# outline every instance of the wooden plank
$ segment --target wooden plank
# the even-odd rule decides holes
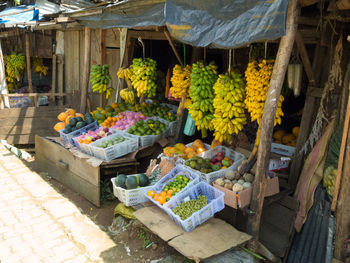
[[[301,57],[303,63],[304,69],[307,75],[309,81],[309,85],[314,85],[315,79],[313,73],[312,68],[307,51],[303,41],[303,39],[300,32],[298,30],[296,34],[296,39],[295,39],[297,47]]]
[[[107,48],[119,48],[120,46],[120,36],[119,29],[117,28],[113,28],[105,30],[106,32],[106,37],[105,44]]]
[[[128,35],[129,33],[131,38],[136,38],[141,37],[142,39],[157,40],[167,40],[167,39],[163,32],[150,31],[132,30],[128,30]]]
[[[111,80],[111,85],[115,91],[117,89],[118,81],[118,79],[117,74],[113,74],[113,72],[117,72],[119,68],[120,64],[120,50],[112,49],[107,49],[106,52],[106,62],[109,66],[110,64]],[[113,93],[112,96],[107,103],[109,103],[109,104],[115,101],[116,95],[115,97],[115,93]]]
[[[100,36],[99,35],[100,40],[99,44],[100,54],[100,61],[101,65],[107,64],[106,63],[106,42],[105,44],[106,38],[106,31],[102,29],[99,30]],[[102,94],[100,94],[100,107],[104,108],[105,104],[104,95]]]
[[[89,82],[90,62],[91,41],[91,29],[87,27],[85,27],[84,34],[84,60],[83,77],[83,81],[81,87],[81,93],[80,108],[80,112],[85,112],[86,110],[87,99]]]
[[[28,97],[45,96],[69,96],[73,94],[63,93],[12,93],[10,94],[1,94],[5,97]]]
[[[99,186],[100,180],[100,167],[94,167],[87,163],[86,159],[79,158],[73,155],[71,152],[60,145],[57,144],[39,136],[36,136],[36,147],[46,158],[54,163],[63,163],[67,164],[68,170],[95,186]]]
[[[298,3],[303,7],[309,6],[314,4],[318,3],[319,0],[298,0]]]
[[[49,176],[62,183],[75,191],[80,194],[92,203],[98,207],[100,206],[100,188],[96,186],[89,183],[70,171],[58,166],[54,163],[48,159],[40,151],[36,150],[36,161],[39,172],[48,172]]]
[[[17,118],[22,117],[29,118],[38,117],[36,118],[43,117],[55,117],[66,108],[63,106],[51,106],[43,107],[45,106],[41,107],[37,107],[39,108],[34,107],[20,108],[4,109],[0,110],[0,119]]]
[[[26,133],[31,132],[32,129],[44,129],[53,128],[54,124],[60,121],[54,116],[50,116],[52,117],[36,118],[7,118],[1,119],[0,134],[7,134],[7,132],[12,132],[9,134],[16,134],[23,129],[23,132]]]
[[[58,101],[58,105],[62,106],[63,104],[63,82],[64,66],[64,62],[63,55],[59,54],[57,54],[58,71],[58,92],[60,96]]]
[[[297,4],[297,0],[290,0],[287,15],[286,35],[281,38],[275,62],[273,69],[269,88],[266,99],[261,124],[261,132],[257,160],[257,170],[253,186],[252,200],[250,208],[256,213],[248,219],[248,233],[252,234],[254,239],[258,241],[260,221],[267,182],[267,175],[274,123],[277,106],[284,80],[294,42],[297,29],[297,26],[296,22],[300,12],[300,9]],[[252,243],[253,248],[257,244]]]
[[[32,82],[31,64],[30,61],[30,47],[29,38],[29,34],[27,31],[25,34],[25,40],[26,58],[27,75],[28,81],[28,89],[29,93],[33,93]],[[32,106],[33,104],[33,99],[32,101]],[[35,103],[34,106],[37,106]]]
[[[57,64],[56,60],[56,56],[55,53],[52,57],[52,81],[51,94],[52,92],[51,99],[53,103],[55,103],[55,99],[54,95],[56,91],[56,68]]]
[[[183,64],[183,62],[179,54],[176,49],[172,40],[168,31],[166,30],[165,29],[164,33],[166,37],[167,41],[168,39],[169,44],[171,47],[178,61],[178,62],[181,66],[181,67],[185,66]]]

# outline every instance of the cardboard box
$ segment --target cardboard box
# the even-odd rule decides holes
[[[238,193],[238,194],[237,198],[235,193],[231,190],[229,190],[214,183],[213,186],[218,189],[224,192],[225,193],[225,197],[224,198],[225,204],[236,209],[239,207],[239,208],[243,208],[249,205],[251,201],[252,189],[252,187],[249,188]],[[266,188],[265,197],[270,196],[271,196],[278,193],[279,191],[279,184],[278,177],[276,176],[272,178],[268,178],[267,186]],[[238,199],[238,207],[237,204],[237,200],[235,199]]]
[[[295,147],[284,145],[276,143],[272,143],[271,146],[271,151],[272,153],[276,153],[285,156],[291,156],[293,155],[295,151]]]

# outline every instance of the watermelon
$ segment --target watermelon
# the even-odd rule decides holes
[[[139,185],[142,187],[147,186],[149,184],[149,180],[146,174],[142,173],[140,174],[137,175],[137,176],[139,180]]]
[[[126,178],[126,175],[122,174],[120,174],[116,177],[115,181],[118,186],[123,188],[127,187],[125,185]]]
[[[128,176],[126,179],[125,183],[126,187],[126,189],[135,189],[139,186],[138,177],[136,176]]]

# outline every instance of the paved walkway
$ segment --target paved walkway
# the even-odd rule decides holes
[[[12,262],[17,263],[26,262],[30,263],[71,262],[81,263],[94,262],[119,262],[110,255],[117,245],[90,219],[81,213],[79,209],[67,199],[57,192],[44,180],[38,174],[33,172],[19,159],[0,144],[0,263]]]

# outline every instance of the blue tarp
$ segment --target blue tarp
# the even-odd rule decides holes
[[[0,13],[0,24],[13,23],[21,23],[33,21],[39,21],[39,10],[35,9],[31,9],[35,6],[20,6],[16,7],[13,7],[7,8],[1,12]],[[22,11],[27,9],[30,9],[30,10],[19,13],[18,12]],[[7,17],[6,14],[10,14]]]
[[[159,3],[148,7],[143,6],[132,13],[123,12],[123,5],[115,9],[117,11],[111,11],[108,7],[102,10],[102,14],[96,15],[77,17],[75,18],[83,25],[94,28],[128,27],[126,28],[145,26],[160,26],[167,25],[168,29],[172,36],[182,42],[196,46],[204,47],[210,45],[222,48],[235,48],[255,42],[269,40],[275,40],[286,34],[285,33],[287,8],[289,0],[222,0],[218,1],[210,0],[166,0],[165,3]]]

